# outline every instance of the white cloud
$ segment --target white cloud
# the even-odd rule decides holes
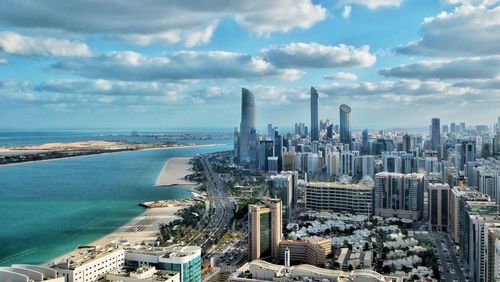
[[[342,14],[343,19],[344,18],[349,18],[350,14],[352,10],[352,7],[350,6],[344,6]]]
[[[86,44],[69,40],[43,37],[33,37],[11,32],[0,32],[0,51],[5,53],[17,55],[38,56],[56,56],[60,57],[79,56],[89,56],[91,53],[90,49]]]
[[[88,35],[93,34],[125,39],[135,43],[144,45],[156,42],[168,44],[177,43],[192,46],[208,42],[219,22],[225,18],[232,18],[244,28],[253,33],[263,35],[275,32],[284,32],[297,28],[308,28],[326,18],[326,9],[310,0],[255,0],[251,1],[209,0],[200,1],[190,0],[157,1],[149,0],[139,2],[123,0],[110,1],[104,4],[93,1],[77,0],[64,4],[56,0],[41,1],[33,0],[7,0],[0,2],[0,22],[14,27],[31,28],[38,31],[49,30],[63,31]]]
[[[496,6],[480,5],[476,6],[468,5],[458,6],[453,12],[442,12],[437,16],[426,18],[420,31],[422,38],[397,48],[396,51],[402,54],[413,55],[423,55],[448,57],[463,56],[474,56],[495,55],[500,54],[500,21],[500,6]]]
[[[74,58],[61,61],[51,66],[51,70],[66,71],[73,74],[88,78],[129,81],[163,81],[209,79],[250,79],[272,77],[280,77],[284,79],[296,79],[300,74],[300,70],[279,69],[261,58],[246,54],[220,51],[199,52],[195,51],[180,51],[170,55],[149,57],[133,52],[113,52],[103,55],[84,58]]]
[[[0,64],[7,64],[8,62],[5,58],[1,57],[0,58]]]
[[[340,0],[340,4],[342,5],[349,4],[353,4],[362,5],[367,7],[370,9],[377,9],[383,7],[388,7],[392,6],[395,7],[399,7],[403,1],[404,0]]]
[[[388,77],[408,78],[427,79],[483,79],[500,77],[500,56],[495,56],[491,57],[483,57],[467,58],[451,60],[439,60],[421,61],[413,64],[403,65],[379,71],[379,74]]]
[[[180,84],[170,83],[146,82],[132,82],[97,79],[98,80],[51,80],[38,84],[34,89],[40,92],[47,92],[69,94],[92,95],[117,96],[157,96],[165,94],[168,91],[176,90],[177,91],[181,91],[186,89],[186,87]]]
[[[371,66],[375,63],[376,59],[375,55],[371,53],[369,46],[365,45],[359,48],[352,46],[343,45],[335,46],[322,45],[317,43],[291,43],[286,45],[261,50],[262,56],[274,65],[281,68],[324,68],[347,67],[367,67]]]
[[[352,73],[344,72],[338,72],[333,74],[327,75],[326,74],[323,78],[327,80],[347,80],[354,81],[358,79],[357,75]]]

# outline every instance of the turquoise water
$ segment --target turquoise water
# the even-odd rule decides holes
[[[137,204],[145,201],[165,199],[174,199],[190,197],[190,193],[182,187],[158,188],[153,187],[157,175],[168,158],[179,156],[189,156],[216,151],[231,150],[231,140],[213,140],[217,144],[227,144],[211,147],[182,148],[159,150],[124,152],[21,164],[0,167],[0,265],[9,265],[15,263],[26,263],[39,264],[66,253],[79,245],[87,244],[111,232],[142,212],[144,210]]]

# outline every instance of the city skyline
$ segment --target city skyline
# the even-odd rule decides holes
[[[497,119],[500,100],[498,35],[500,8],[497,1],[428,1],[424,5],[415,0],[364,1],[352,0],[333,1],[283,0],[269,3],[257,1],[250,6],[243,2],[225,3],[208,1],[201,7],[185,2],[162,5],[132,4],[118,1],[111,4],[94,6],[89,1],[78,1],[68,5],[60,5],[50,1],[39,3],[7,1],[0,5],[0,109],[4,117],[0,122],[0,129],[159,128],[232,128],[238,125],[241,86],[247,88],[256,95],[256,128],[262,128],[268,123],[291,128],[295,122],[310,122],[309,88],[314,87],[319,93],[319,119],[338,124],[339,106],[344,103],[352,107],[352,129],[364,128],[427,127],[432,118],[439,118],[442,124],[461,122],[474,125],[481,124],[492,126]],[[139,24],[129,18],[149,18]],[[111,17],[105,13],[109,10],[121,11]],[[79,12],[93,10],[92,15]]]

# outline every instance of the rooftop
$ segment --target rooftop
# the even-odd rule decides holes
[[[346,184],[345,184],[337,182],[308,182],[306,187],[322,188],[320,187],[339,188],[358,189],[362,189],[373,188],[373,185],[369,183]]]

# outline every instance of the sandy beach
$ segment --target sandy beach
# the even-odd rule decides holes
[[[184,179],[185,176],[192,173],[191,166],[189,162],[193,157],[175,157],[167,160],[164,166],[156,179],[155,186],[163,186],[186,185],[194,185],[197,183]]]
[[[142,242],[154,242],[160,236],[159,229],[159,224],[167,224],[172,221],[179,218],[179,217],[174,214],[179,210],[187,206],[189,204],[184,204],[182,205],[148,209],[147,209],[140,215],[136,217],[110,234],[107,235],[97,240],[85,245],[94,246],[99,246],[103,247],[115,240],[127,240],[130,245],[136,245]],[[53,259],[46,263],[48,265],[62,261],[70,256],[72,252],[70,252]]]

